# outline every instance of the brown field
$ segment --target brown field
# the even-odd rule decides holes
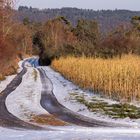
[[[61,73],[68,79],[72,81],[81,87],[86,89],[90,89],[100,94],[109,98],[121,101],[121,102],[130,101],[140,100],[140,58],[139,56],[127,55],[128,56],[123,56],[120,60],[120,58],[107,59],[95,58],[84,58],[86,57],[77,58],[73,57],[61,58],[58,60],[54,60],[52,66],[53,68]]]

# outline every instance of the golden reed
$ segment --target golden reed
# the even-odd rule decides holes
[[[56,71],[58,71],[68,79],[72,81],[81,87],[87,89],[91,89],[97,93],[101,93],[101,94],[114,99],[121,101],[130,101],[139,100],[140,98],[140,58],[139,56],[127,55],[128,56],[123,56],[120,60],[120,58],[107,59],[95,58],[89,58],[83,57],[77,58],[73,57],[61,58],[57,60],[54,60],[52,66]]]

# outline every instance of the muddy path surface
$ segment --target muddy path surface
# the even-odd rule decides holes
[[[40,103],[43,108],[52,115],[57,118],[65,122],[71,124],[69,125],[74,125],[88,127],[115,127],[120,127],[129,128],[130,126],[131,125],[117,123],[111,122],[103,121],[85,116],[71,110],[67,108],[58,101],[53,92],[53,82],[52,84],[51,79],[48,78],[46,72],[48,72],[44,70],[43,67],[38,67],[38,59],[34,58],[32,58],[25,60],[22,64],[22,71],[19,73],[17,75],[12,81],[9,85],[7,85],[6,89],[1,92],[0,97],[0,126],[6,127],[30,129],[40,130],[41,128],[39,127],[23,121],[19,119],[8,111],[6,107],[5,103],[7,96],[15,90],[21,84],[23,76],[27,71],[27,69],[25,65],[26,63],[27,62],[31,64],[31,66],[38,70],[40,74],[40,77],[42,85],[41,99]]]
[[[131,140],[139,140],[140,136],[140,130],[136,128],[136,129],[130,127],[130,124],[129,126],[125,124],[120,124],[116,122],[107,122],[106,120],[102,121],[97,119],[91,118],[87,116],[87,117],[69,109],[64,105],[58,101],[56,94],[53,93],[54,81],[52,84],[52,78],[48,78],[47,73],[48,71],[44,68],[46,67],[38,67],[38,59],[33,58],[29,58],[31,59],[28,59],[28,63],[30,63],[32,68],[33,67],[39,71],[41,83],[42,83],[41,101],[40,102],[41,106],[56,118],[63,121],[68,123],[69,125],[68,126],[54,127],[46,127],[49,129],[45,129],[23,121],[19,119],[8,111],[6,106],[5,103],[7,96],[9,95],[21,84],[23,76],[26,74],[27,70],[26,61],[23,62],[22,65],[23,68],[21,72],[17,74],[17,75],[10,84],[7,85],[6,89],[1,92],[0,97],[0,140],[32,140],[36,140],[36,139],[40,140],[44,139],[51,140],[72,140],[76,139],[81,140],[87,140],[85,139],[91,140],[95,139],[96,140],[106,139],[113,140],[126,140],[124,139]],[[39,131],[43,129],[45,131]],[[3,128],[6,127],[8,128]]]
[[[40,127],[27,123],[19,119],[9,112],[6,107],[5,103],[7,96],[15,90],[16,90],[17,87],[21,84],[22,80],[22,78],[27,71],[27,68],[25,66],[26,61],[25,60],[22,64],[22,68],[23,68],[21,72],[17,74],[17,76],[7,85],[6,89],[3,90],[0,94],[0,126],[4,127],[13,128],[17,128],[32,129],[36,130],[41,129]]]
[[[87,117],[83,115],[79,114],[76,112],[72,111],[69,109],[68,109],[60,103],[58,101],[53,92],[53,84],[49,78],[47,77],[46,72],[44,69],[40,68],[37,69],[39,70],[42,84],[41,103],[42,107],[48,111],[49,113],[62,120],[69,123],[80,126],[89,127],[130,127],[129,125],[116,123],[103,121]]]

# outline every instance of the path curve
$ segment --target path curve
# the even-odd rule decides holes
[[[48,111],[49,113],[62,120],[66,122],[81,126],[92,127],[131,127],[130,125],[124,124],[124,125],[122,124],[110,122],[102,121],[91,118],[81,115],[66,108],[66,107],[59,103],[55,96],[53,92],[53,84],[49,78],[47,76],[44,69],[40,68],[37,69],[39,70],[42,84],[41,103],[42,107]]]
[[[17,76],[7,85],[6,89],[3,90],[0,95],[0,125],[3,127],[17,128],[32,129],[36,130],[41,129],[43,129],[38,126],[36,126],[25,122],[19,119],[12,114],[8,111],[6,106],[5,103],[7,96],[12,92],[21,84],[22,80],[22,78],[27,71],[27,68],[25,66],[26,61],[25,60],[22,64],[22,68],[23,68],[21,72],[17,74]]]

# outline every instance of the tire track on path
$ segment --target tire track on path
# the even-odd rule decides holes
[[[0,124],[2,127],[17,128],[32,129],[34,130],[43,129],[39,127],[25,122],[19,119],[12,114],[8,111],[6,106],[5,103],[7,96],[12,92],[21,84],[22,80],[22,78],[27,71],[27,68],[25,66],[26,61],[25,60],[22,64],[22,68],[23,68],[21,72],[17,74],[17,76],[7,85],[6,89],[3,90],[0,95]]]
[[[49,113],[53,115],[57,118],[59,118],[59,119],[72,124],[80,126],[93,127],[124,127],[128,128],[132,126],[125,124],[124,125],[122,124],[110,122],[103,121],[87,117],[79,114],[66,108],[66,107],[59,103],[53,92],[53,84],[49,78],[47,77],[46,72],[44,69],[40,68],[37,69],[39,70],[42,84],[42,92],[41,103],[42,107],[48,111]]]

